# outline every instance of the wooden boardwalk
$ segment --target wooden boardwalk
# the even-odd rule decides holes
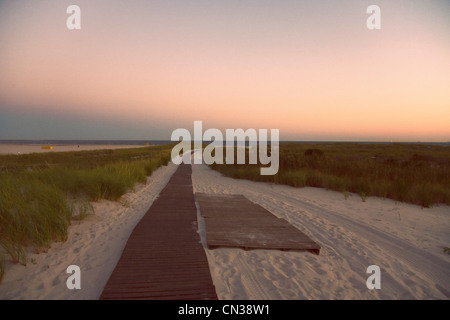
[[[109,279],[99,299],[114,299],[118,300],[131,299],[162,299],[179,300],[217,299],[215,288],[213,284],[207,259],[197,229],[197,212],[193,192],[191,176],[192,171],[191,165],[181,164],[159,196],[132,232],[120,259]]]
[[[267,249],[290,250],[307,250],[317,254],[320,252],[320,246],[312,240],[306,235],[283,219],[277,217],[264,208],[250,201],[242,195],[236,194],[231,195],[227,194],[210,194],[196,193],[195,197],[199,205],[201,214],[205,219],[207,247],[211,249],[219,247],[235,247],[245,249]]]

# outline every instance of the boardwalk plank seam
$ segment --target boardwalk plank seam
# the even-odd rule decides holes
[[[191,177],[192,169],[190,165],[180,164],[166,186],[141,220],[137,224],[130,236],[119,260],[100,296],[101,300],[110,299],[118,300],[127,299],[168,299],[172,300],[183,299],[193,300],[200,299],[217,299],[216,293],[204,248],[197,230],[197,215]]]
[[[195,197],[199,205],[200,213],[205,220],[206,238],[207,247],[211,249],[221,247],[235,247],[245,249],[264,249],[289,250],[307,250],[317,254],[320,252],[320,246],[302,232],[283,219],[277,217],[261,206],[252,202],[242,195],[238,194],[214,194],[196,193]]]

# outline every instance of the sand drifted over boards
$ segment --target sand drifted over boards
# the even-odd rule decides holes
[[[211,249],[219,247],[233,247],[245,249],[267,249],[290,250],[306,250],[314,253],[319,254],[321,247],[306,235],[283,219],[277,217],[267,210],[259,205],[252,202],[242,195],[236,194],[214,194],[196,193],[195,198],[199,205],[200,212],[205,221],[206,237],[207,246]]]

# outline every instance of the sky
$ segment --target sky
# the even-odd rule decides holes
[[[450,141],[450,1],[444,0],[202,0],[70,0],[0,0],[0,139],[110,139],[169,140],[174,129],[183,128],[193,131],[194,120],[202,120],[204,129],[279,129],[281,140],[318,141]],[[65,11],[72,3],[80,7],[81,30],[69,30],[65,22],[72,15]],[[380,30],[370,30],[365,23],[371,15],[365,11],[371,5],[380,6]]]

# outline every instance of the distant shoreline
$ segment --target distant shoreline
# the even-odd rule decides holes
[[[50,153],[59,152],[82,151],[96,150],[111,149],[121,149],[134,148],[145,147],[145,145],[126,145],[98,144],[57,144],[51,143],[47,144],[43,143],[36,144],[2,143],[0,141],[0,155],[20,155],[32,153]],[[50,147],[52,148],[45,148]]]
[[[151,145],[161,145],[173,143],[172,141],[166,140],[73,140],[41,139],[0,139],[0,144],[7,144],[30,145],[140,145],[145,146],[147,143]]]
[[[151,145],[162,145],[175,143],[178,141],[164,140],[87,140],[79,139],[81,140],[53,139],[0,139],[0,144],[16,144],[39,145],[140,145],[144,146],[148,144]],[[331,143],[346,143],[369,144],[414,144],[435,145],[450,146],[450,141],[444,142],[422,141],[418,141],[414,142],[410,141],[337,141],[318,141],[310,140],[312,141],[288,140],[283,140],[279,143],[306,143],[310,144]],[[203,143],[210,143],[213,141],[203,141]]]

